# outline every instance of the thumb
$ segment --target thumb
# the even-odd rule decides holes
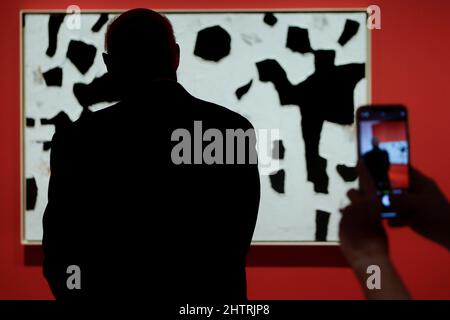
[[[400,195],[391,195],[391,206],[394,211],[398,214],[400,219],[392,222],[392,226],[403,225],[407,222],[405,220],[409,219],[417,210],[417,208],[422,204],[418,196],[414,194],[402,194]]]
[[[364,162],[360,160],[357,166],[357,170],[359,178],[360,190],[361,190],[363,194],[370,195],[375,195],[376,193],[376,187],[373,179],[367,167]]]

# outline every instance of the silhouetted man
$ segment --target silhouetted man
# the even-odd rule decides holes
[[[251,241],[256,221],[260,194],[260,186],[257,164],[173,164],[171,153],[177,142],[171,141],[174,130],[182,128],[194,135],[194,121],[202,121],[203,130],[214,128],[225,134],[226,129],[252,129],[251,124],[244,118],[226,108],[194,98],[175,80],[179,59],[179,50],[169,21],[158,13],[145,9],[133,9],[119,16],[108,28],[104,58],[112,82],[110,88],[120,99],[119,103],[81,119],[68,129],[55,134],[52,144],[49,201],[44,217],[44,273],[56,298],[68,299],[77,298],[101,299],[105,298],[156,299],[175,301],[237,301],[246,299],[245,257]],[[79,266],[81,273],[81,289],[74,288],[74,271],[66,272],[70,265]],[[255,146],[247,142],[246,153],[254,152]]]
[[[389,155],[387,151],[380,149],[379,144],[379,140],[374,136],[371,141],[372,145],[372,150],[366,152],[363,156],[364,161],[372,177],[376,183],[378,189],[383,190],[390,190],[390,181],[388,176],[390,165]]]

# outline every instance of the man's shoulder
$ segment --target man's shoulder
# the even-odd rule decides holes
[[[80,117],[80,119],[76,121],[80,127],[87,126],[97,122],[104,122],[108,120],[109,119],[116,117],[120,117],[120,114],[123,108],[123,102],[118,102],[116,103],[103,109],[97,110],[99,111],[90,112],[84,117]]]
[[[122,110],[122,102],[119,102],[100,110],[91,112],[91,111],[85,113],[85,115],[80,116],[79,119],[74,122],[71,128],[72,132],[80,134],[86,132],[100,128],[110,123],[114,123],[114,119],[123,119]]]
[[[83,140],[83,137],[87,137],[91,136],[96,133],[93,131],[101,131],[103,126],[111,121],[111,119],[118,116],[117,109],[120,103],[116,104],[101,110],[93,112],[89,111],[84,111],[81,116],[70,125],[58,131],[54,135],[53,140],[64,141],[64,144],[72,143],[76,143]]]
[[[222,124],[231,128],[253,129],[253,126],[249,120],[245,117],[234,111],[229,108],[210,102],[195,98],[197,104],[207,119]]]
[[[163,122],[170,122],[172,117],[175,119],[186,116],[195,120],[202,120],[206,122],[211,126],[217,126],[217,128],[239,128],[246,130],[254,128],[250,121],[245,117],[234,111],[228,108],[215,103],[203,100],[189,95],[184,97],[179,102],[180,106],[175,109],[169,105],[164,106],[167,110],[163,112],[155,110],[151,102],[143,108],[130,105],[125,102],[119,102],[99,111],[89,112],[73,123],[66,135],[82,137],[94,135],[99,132],[106,133],[112,130],[116,132],[118,127],[123,128],[134,125],[133,122],[139,122],[141,117],[148,117],[149,115],[153,118],[159,117],[164,118]]]

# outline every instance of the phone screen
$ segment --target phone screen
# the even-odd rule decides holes
[[[410,153],[407,109],[402,106],[366,106],[358,109],[357,120],[358,118],[358,151],[360,160],[364,162],[376,184],[377,192],[382,205],[382,218],[392,219],[398,216],[391,207],[391,194],[400,194],[407,191],[410,185]]]

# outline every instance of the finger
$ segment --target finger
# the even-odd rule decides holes
[[[351,213],[352,205],[349,205],[345,207],[340,209],[341,210],[339,210],[342,215],[345,215],[349,213],[350,211]]]
[[[410,194],[401,194],[399,195],[392,195],[391,198],[391,206],[394,211],[401,216],[406,217],[410,216],[412,212],[414,212],[417,206],[420,201],[418,200],[416,195]]]
[[[369,172],[366,165],[365,165],[363,161],[359,161],[357,167],[358,174],[359,178],[360,189],[363,194],[371,195],[376,193],[376,189],[374,181]]]
[[[414,167],[411,167],[411,176],[420,180],[429,180],[429,178],[420,171]]]
[[[410,182],[411,190],[414,192],[419,192],[427,188],[428,187],[435,185],[434,184],[433,180],[428,177],[418,170],[414,168],[411,168],[410,173]]]
[[[402,217],[398,217],[398,218],[389,219],[388,222],[389,226],[396,228],[403,227],[407,225],[408,225],[408,220]]]
[[[358,190],[354,189],[352,189],[347,192],[347,196],[351,202],[355,202],[361,199],[361,194]]]

